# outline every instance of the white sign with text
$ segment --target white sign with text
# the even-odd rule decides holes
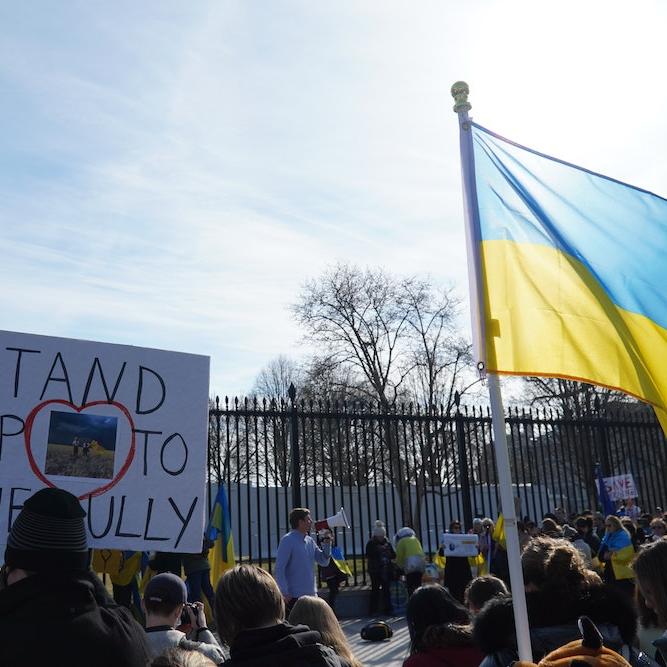
[[[626,474],[608,477],[603,478],[610,500],[615,501],[631,498],[636,498],[638,494],[632,474],[628,473]]]
[[[85,512],[90,546],[131,550],[150,550],[195,552],[201,549],[204,524],[208,415],[209,357],[136,347],[0,331],[0,544],[3,548],[9,530],[24,501],[41,487],[50,486],[66,489],[79,498]]]

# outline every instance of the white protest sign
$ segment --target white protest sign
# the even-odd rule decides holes
[[[479,551],[478,547],[479,543],[479,537],[475,534],[465,534],[443,533],[441,539],[445,557],[474,557],[478,555]]]
[[[610,500],[614,501],[637,497],[638,495],[632,474],[629,473],[621,475],[613,476],[603,478]]]
[[[53,486],[65,489],[78,497],[85,512],[90,546],[123,549],[197,552],[201,549],[204,527],[206,462],[207,456],[209,357],[127,346],[0,331],[0,531],[1,561],[8,531],[26,499],[42,487]]]

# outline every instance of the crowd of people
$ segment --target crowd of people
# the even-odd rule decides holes
[[[48,664],[158,667],[215,665],[363,667],[352,651],[331,605],[318,597],[314,567],[331,568],[332,532],[311,538],[312,519],[307,508],[295,508],[290,515],[291,530],[280,540],[274,575],[255,565],[241,564],[227,571],[209,591],[202,554],[190,554],[187,586],[167,554],[156,556],[153,564],[161,571],[148,580],[142,595],[143,627],[124,605],[114,601],[91,568],[83,512],[79,499],[65,491],[48,487],[29,497],[10,529],[0,581],[0,663],[6,666]],[[578,619],[585,616],[593,623],[618,665],[664,665],[667,643],[667,524],[661,511],[648,515],[629,502],[620,513],[604,516],[589,512],[567,517],[557,509],[538,524],[521,521],[522,563],[532,651],[535,661],[579,637]],[[390,541],[384,523],[376,522],[365,550],[371,582],[370,613],[392,613],[391,583],[402,577],[408,598],[405,612],[410,636],[410,652],[403,667],[504,667],[518,660],[513,611],[501,530],[489,519],[475,519],[469,533],[477,534],[477,556],[456,556],[441,552],[427,557],[414,530],[403,526]],[[203,602],[193,598],[193,593],[208,600],[218,635],[210,629]],[[462,533],[462,523],[453,520],[447,533]],[[444,566],[444,575],[432,575],[437,565]]]

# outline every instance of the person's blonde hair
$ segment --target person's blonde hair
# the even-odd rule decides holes
[[[655,613],[662,628],[667,625],[667,539],[661,539],[642,546],[633,564],[639,594],[643,597],[646,604],[646,592],[650,591],[650,607]]]
[[[167,650],[158,656],[150,663],[150,667],[210,667],[216,664],[202,653],[196,650],[188,650],[178,647],[174,647]]]
[[[624,526],[620,518],[614,515],[608,515],[605,520],[605,526],[607,523],[611,523],[615,526],[614,532],[621,530],[623,530],[629,534],[627,530]]]
[[[254,565],[242,564],[227,571],[219,580],[215,595],[215,616],[220,637],[230,646],[242,630],[275,624],[285,620],[285,607],[283,597],[273,577],[266,571]]]
[[[573,544],[563,539],[557,539],[541,536],[532,539],[525,547],[521,557],[522,566],[525,584],[533,584],[539,589],[546,589],[551,586],[558,590],[577,594],[593,586],[601,584],[601,579],[597,574],[587,568],[581,554]]]
[[[321,637],[321,643],[332,648],[338,655],[350,663],[351,667],[363,667],[362,663],[355,657],[335,615],[329,605],[320,598],[312,596],[299,597],[289,616],[288,622],[294,625],[303,624],[320,633]]]

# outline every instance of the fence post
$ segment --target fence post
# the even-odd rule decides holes
[[[460,395],[457,390],[454,397],[456,408],[455,426],[458,451],[459,471],[463,509],[463,515],[464,532],[472,527],[472,509],[470,491],[469,474],[469,470],[465,439],[464,420],[459,408],[460,404]]]
[[[606,429],[602,416],[601,403],[599,397],[595,395],[594,403],[597,426],[596,433],[597,433],[598,457],[602,467],[603,476],[610,476],[614,474],[609,456],[609,452]]]
[[[291,474],[292,496],[292,508],[301,507],[300,464],[300,454],[298,438],[298,411],[296,399],[296,389],[293,383],[290,383],[288,393],[290,400],[290,426],[289,430],[290,438],[290,450],[292,467]]]

